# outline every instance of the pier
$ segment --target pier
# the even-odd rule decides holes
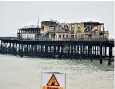
[[[82,60],[83,59],[87,59],[91,60],[91,62],[95,59],[99,60],[101,65],[103,62],[103,60],[108,60],[108,65],[111,65],[111,63],[113,60],[113,53],[114,41],[113,39],[109,39],[109,32],[104,30],[104,23],[95,22],[89,21],[91,22],[72,23],[60,23],[56,21],[51,21],[42,21],[41,24],[41,29],[38,25],[37,27],[33,25],[28,27],[28,26],[25,27],[17,30],[17,37],[0,37],[0,54],[4,54],[6,55],[8,54],[23,57],[25,56],[30,57],[52,58],[67,59],[78,59]]]
[[[103,58],[107,58],[108,56],[108,65],[111,65],[113,55],[112,51],[114,46],[114,40],[106,40],[102,39],[94,40],[89,39],[85,40],[81,39],[77,40],[55,41],[48,40],[50,41],[41,41],[37,39],[35,40],[21,40],[16,37],[0,37],[0,42],[1,40],[0,47],[0,54],[9,55],[7,54],[23,57],[23,56],[34,57],[55,58],[59,58],[76,59],[88,59],[92,61],[94,59],[98,59],[100,62],[101,65],[103,62]],[[109,57],[107,54],[107,48],[109,48]]]

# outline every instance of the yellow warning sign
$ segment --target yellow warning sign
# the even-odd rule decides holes
[[[47,86],[60,86],[54,74],[53,74],[47,84]]]
[[[46,81],[47,85],[42,86],[42,89],[64,89],[63,86],[60,86],[54,74],[52,74],[52,75],[48,82],[47,83]]]

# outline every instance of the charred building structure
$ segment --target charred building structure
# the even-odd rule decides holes
[[[27,26],[23,28],[17,30],[17,38],[21,39],[25,39],[30,40],[28,39],[33,40],[34,40],[38,38],[39,38],[40,34],[40,28],[36,26],[32,25],[31,26]]]
[[[92,21],[88,22],[74,23],[61,23],[54,21],[43,21],[41,24],[41,31],[42,29],[41,33],[45,36],[47,34],[48,34],[47,37],[52,40],[63,40],[78,39],[85,38],[89,39],[87,38],[96,39],[109,39],[109,32],[105,31],[104,28],[104,23],[94,22],[90,22]]]

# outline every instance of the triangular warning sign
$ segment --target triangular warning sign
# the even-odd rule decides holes
[[[47,84],[47,86],[60,86],[54,74],[53,74]]]

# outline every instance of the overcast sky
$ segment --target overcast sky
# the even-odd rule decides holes
[[[105,1],[107,2],[101,2],[99,1],[95,2],[85,1],[77,2],[79,1],[69,2],[71,1],[65,2],[60,1],[56,2],[36,2],[26,2],[22,1],[24,2],[0,2],[0,36],[16,36],[17,29],[24,27],[28,25],[37,25],[38,15],[39,17],[40,22],[44,20],[50,20],[50,19],[59,21],[60,22],[75,22],[92,21],[98,21],[104,23],[105,23],[105,30],[108,30],[110,33],[111,37],[113,37],[114,33],[113,34],[114,28],[114,4],[111,0],[111,2]]]

